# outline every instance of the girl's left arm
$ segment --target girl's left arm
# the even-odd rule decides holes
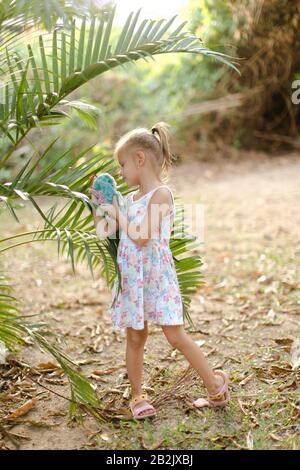
[[[140,224],[136,224],[128,221],[127,217],[122,212],[117,209],[116,215],[116,219],[118,222],[120,227],[137,246],[142,247],[148,243],[152,239],[158,238],[159,234],[161,219],[168,214],[173,203],[170,193],[167,189],[161,188],[155,192],[149,202],[145,216]]]

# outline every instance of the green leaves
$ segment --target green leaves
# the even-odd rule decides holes
[[[197,248],[198,244],[196,237],[191,237],[186,226],[183,225],[183,208],[180,204],[176,210],[176,216],[174,222],[174,229],[173,234],[170,240],[170,247],[173,257],[181,294],[183,307],[184,319],[188,321],[189,325],[194,328],[193,322],[189,314],[189,309],[191,301],[191,295],[196,292],[199,287],[204,283],[202,274],[200,270],[203,263],[200,256],[191,254],[192,253],[192,249]],[[184,257],[179,258],[180,254]],[[189,254],[188,257],[184,255]]]
[[[112,287],[116,265],[115,259],[112,260],[112,253],[116,259],[117,243],[117,239],[98,239],[91,214],[92,202],[86,194],[90,184],[89,179],[91,175],[103,172],[118,173],[115,161],[108,155],[104,148],[97,152],[93,151],[94,146],[88,147],[74,157],[71,148],[54,158],[47,164],[44,162],[58,139],[54,139],[33,164],[31,159],[25,164],[13,181],[0,185],[0,190],[4,193],[3,200],[14,217],[19,222],[13,203],[18,198],[24,199],[31,202],[45,222],[43,229],[16,235],[0,240],[0,253],[6,251],[22,244],[40,241],[53,241],[58,243],[58,256],[66,250],[74,271],[77,263],[86,260],[93,277],[94,275],[94,268],[100,264],[100,275],[105,277],[108,286]],[[66,199],[65,205],[57,209],[57,202],[45,214],[38,202],[37,196],[53,196],[60,196]],[[45,166],[37,172],[37,168],[41,166],[42,162]],[[124,188],[124,184],[120,183],[120,189]],[[12,240],[16,240],[16,244],[11,244]],[[88,208],[88,215],[84,212]]]
[[[67,375],[70,385],[72,398],[76,402],[71,404],[70,413],[72,416],[76,410],[76,403],[85,405],[91,412],[99,418],[102,417],[93,409],[99,407],[100,403],[92,385],[87,378],[78,371],[75,363],[61,351],[47,340],[42,333],[43,323],[30,323],[20,316],[17,306],[18,301],[15,297],[11,295],[13,287],[7,282],[12,279],[3,273],[0,273],[0,339],[10,351],[15,352],[19,351],[21,346],[25,344],[24,337],[28,335],[45,350],[51,353],[56,359]]]
[[[93,147],[85,149],[75,157],[71,154],[71,149],[53,159],[37,174],[36,169],[40,162],[45,159],[55,144],[56,138],[48,147],[32,166],[29,160],[20,171],[13,181],[0,186],[0,190],[6,191],[6,203],[14,213],[13,200],[20,198],[30,201],[39,212],[45,222],[42,229],[17,235],[0,241],[0,253],[24,243],[32,243],[38,241],[56,241],[58,255],[66,253],[71,263],[74,273],[78,262],[86,261],[93,277],[95,268],[99,266],[101,276],[105,278],[108,287],[112,288],[116,275],[119,275],[117,260],[118,237],[114,238],[98,239],[91,214],[91,201],[86,194],[89,186],[90,175],[108,171],[113,176],[119,172],[113,159],[103,150],[90,157]],[[194,237],[189,237],[188,228],[183,223],[183,208],[179,205],[174,223],[174,232],[169,243],[173,256],[179,282],[183,304],[184,316],[192,327],[193,325],[188,312],[192,295],[202,283],[202,275],[200,271],[202,263],[201,258],[191,253],[193,248],[197,246],[197,242]],[[37,196],[60,196],[67,199],[65,205],[59,207],[57,202],[45,214],[37,202]],[[125,186],[115,176],[118,187],[121,193],[125,194]],[[55,168],[60,161],[65,161],[60,167]],[[10,244],[13,239],[18,239],[15,245]],[[88,215],[84,212],[88,208]]]
[[[12,182],[7,182],[0,185],[0,201],[3,201],[14,217],[19,223],[19,220],[13,206],[13,200],[20,197],[25,200],[29,200],[47,223],[50,224],[49,220],[43,212],[36,200],[36,196],[43,196],[50,195],[60,196],[81,201],[87,209],[91,210],[91,201],[85,194],[89,186],[89,177],[97,172],[116,171],[116,165],[114,161],[110,159],[104,149],[97,152],[93,151],[94,145],[82,150],[78,155],[74,156],[71,147],[62,153],[59,153],[46,164],[46,161],[57,139],[55,139],[48,146],[39,156],[35,156],[35,162],[32,163],[33,157],[26,162]],[[43,163],[43,167],[37,172],[37,168]],[[81,159],[85,160],[81,164],[78,163]]]
[[[69,101],[65,100],[61,100],[60,104],[67,106],[68,106],[77,112],[77,113],[81,118],[82,121],[89,127],[93,129],[97,130],[97,124],[96,117],[100,114],[100,110],[96,107],[88,103],[81,101],[77,100]]]
[[[29,129],[38,125],[48,125],[65,115],[56,108],[66,96],[85,83],[106,71],[142,59],[153,59],[153,55],[179,52],[201,54],[214,58],[239,72],[230,56],[205,48],[197,36],[191,35],[188,31],[182,32],[186,22],[179,25],[175,30],[169,31],[177,15],[169,20],[143,20],[138,27],[139,11],[130,13],[118,37],[116,37],[113,27],[116,5],[107,14],[106,18],[94,16],[89,19],[84,17],[81,21],[74,19],[69,27],[56,28],[53,32],[33,36],[26,49],[21,49],[20,58],[12,52],[12,43],[6,50],[5,58],[0,56],[0,68],[3,79],[4,102],[0,105],[0,131],[15,143]],[[91,113],[95,108],[73,102],[73,107],[88,126],[95,127],[96,122]]]
[[[18,322],[18,311],[17,306],[18,302],[16,298],[12,295],[12,286],[7,282],[12,279],[10,278],[2,272],[0,272],[0,340],[3,341],[7,348],[12,351],[16,352],[20,350],[20,346],[24,344],[24,341],[22,337],[22,328]]]
[[[30,327],[26,326],[24,328],[34,341],[38,342],[39,345],[52,354],[56,359],[67,375],[70,384],[72,399],[78,403],[86,405],[89,408],[99,407],[100,404],[92,385],[87,378],[76,369],[76,364],[64,353],[55,346],[55,347],[47,341],[43,335],[38,332],[33,331]],[[74,406],[71,406],[70,410],[71,414],[74,414]]]

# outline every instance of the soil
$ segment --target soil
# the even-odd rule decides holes
[[[300,154],[294,153],[271,158],[264,154],[253,154],[240,162],[199,163],[195,161],[181,164],[173,169],[170,182],[178,203],[195,204],[202,210],[203,218],[198,236],[199,246],[193,251],[201,255],[204,263],[202,267],[205,283],[192,297],[190,313],[198,331],[190,333],[195,340],[203,340],[202,349],[215,369],[222,366],[241,381],[253,372],[252,367],[261,364],[266,352],[282,355],[280,339],[288,338],[292,342],[299,327],[300,303],[299,289],[300,243]],[[129,391],[125,365],[125,338],[112,331],[108,309],[112,295],[96,273],[94,281],[87,266],[83,263],[77,265],[75,276],[67,256],[58,259],[56,241],[26,243],[13,250],[4,252],[1,263],[5,272],[11,276],[15,295],[21,301],[20,308],[23,315],[39,314],[34,320],[46,322],[56,337],[49,336],[49,341],[55,341],[74,361],[81,361],[81,369],[88,377],[96,370],[101,372],[95,382],[99,391],[107,390],[108,399],[123,383],[124,398],[128,396]],[[116,448],[115,434],[105,431],[93,417],[85,413],[81,422],[70,422],[68,415],[68,401],[43,388],[40,384],[64,396],[69,397],[69,386],[65,375],[61,376],[53,369],[35,377],[40,383],[34,383],[17,370],[9,377],[10,383],[1,390],[16,396],[10,401],[0,401],[3,416],[35,397],[38,402],[8,430],[17,436],[20,449],[57,449]],[[145,353],[145,386],[153,390],[154,383],[149,382],[151,373],[162,368],[175,367],[176,371],[184,371],[189,364],[181,354],[174,352],[166,340],[159,326],[149,325],[150,332]],[[18,211],[21,224],[17,224],[9,214],[1,227],[1,237],[33,230],[37,226],[38,216],[29,205]],[[44,363],[57,363],[53,357],[33,344],[28,343],[17,356],[18,360],[35,368]],[[16,449],[15,445],[4,435],[1,443],[3,448]],[[176,411],[172,414],[173,406],[166,404],[170,417],[164,420],[176,420]],[[44,208],[49,207],[53,200],[41,197],[40,201]],[[100,439],[92,446],[92,436],[100,431]],[[250,395],[254,389],[250,382],[246,386]],[[4,374],[9,368],[3,365],[0,369]]]

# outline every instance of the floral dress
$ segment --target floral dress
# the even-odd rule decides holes
[[[166,325],[175,325],[184,324],[182,301],[177,275],[169,242],[176,211],[172,192],[168,186],[164,186],[171,192],[173,204],[169,213],[161,219],[160,232],[156,237],[151,239],[142,247],[137,246],[127,235],[125,231],[120,228],[117,258],[121,280],[121,290],[115,299],[119,280],[116,276],[112,294],[115,302],[109,307],[114,331],[120,330],[124,332],[125,328],[131,327],[137,330],[144,329],[144,321],[149,320],[155,324]],[[125,199],[125,205],[128,221],[137,224],[141,223],[147,212],[147,208],[152,195],[161,185],[135,201],[131,192]]]

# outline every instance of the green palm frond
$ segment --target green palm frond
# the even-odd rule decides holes
[[[83,374],[78,371],[75,363],[64,353],[46,339],[43,330],[45,323],[35,323],[29,322],[26,318],[21,316],[17,306],[19,301],[12,295],[13,286],[8,283],[12,279],[1,271],[0,276],[0,339],[6,346],[11,351],[15,353],[19,351],[21,346],[26,343],[24,339],[25,336],[30,336],[34,342],[54,356],[68,377],[71,391],[71,396],[70,415],[74,417],[76,410],[76,404],[83,404],[95,415],[99,418],[102,416],[95,410],[100,407],[99,401],[92,384]]]
[[[101,112],[101,110],[93,105],[79,100],[74,100],[70,101],[66,100],[60,100],[60,104],[75,110],[80,117],[83,122],[89,127],[93,129],[97,130],[97,122],[96,118]],[[62,113],[62,117],[64,117],[65,113]],[[53,124],[51,121],[51,125]]]
[[[24,325],[24,329],[31,338],[43,348],[49,352],[57,361],[66,374],[70,385],[71,393],[70,416],[74,418],[78,404],[84,404],[95,416],[96,408],[100,408],[100,403],[93,386],[86,376],[78,371],[75,363],[62,351],[48,342],[46,339],[41,333],[34,331],[32,327]],[[101,414],[97,414],[98,418],[101,418]]]
[[[117,260],[117,251],[119,240],[118,236],[114,238],[99,239],[95,233],[95,228],[90,216],[80,218],[84,207],[80,201],[73,200],[69,202],[56,213],[53,206],[47,215],[50,220],[50,226],[46,223],[43,229],[19,234],[0,240],[0,244],[9,241],[8,247],[0,248],[0,253],[20,245],[40,241],[52,240],[58,242],[58,255],[62,255],[65,251],[71,262],[73,271],[75,274],[75,265],[86,260],[94,280],[93,270],[100,264],[100,276],[105,278],[108,287],[112,289],[116,275],[120,278]],[[191,253],[198,245],[196,237],[191,237],[182,223],[182,209],[179,205],[176,215],[173,234],[170,239],[170,248],[173,256],[181,293],[184,317],[194,329],[194,325],[189,314],[189,309],[192,295],[203,283],[203,276],[200,270],[203,263],[200,256],[191,254],[186,257],[186,253]],[[10,242],[17,238],[23,240],[14,244]],[[118,282],[119,288],[122,283]]]
[[[105,14],[111,7],[107,5],[97,7],[96,2],[84,0],[1,0],[0,7],[0,21],[1,37],[5,37],[6,43],[10,40],[15,39],[16,36],[23,38],[22,33],[32,27],[37,25],[50,31],[60,19],[67,27],[74,17],[88,17],[94,14]]]
[[[193,53],[209,56],[233,68],[239,73],[230,56],[206,48],[198,37],[187,31],[182,31],[186,23],[182,23],[173,32],[169,31],[177,15],[164,24],[165,20],[143,20],[136,30],[140,10],[130,13],[119,36],[113,40],[113,23],[116,7],[104,18],[93,17],[90,21],[83,17],[80,24],[74,20],[70,29],[55,30],[50,34],[39,34],[37,44],[34,37],[21,56],[9,51],[4,45],[5,53],[0,60],[0,66],[2,78],[2,103],[0,107],[0,128],[5,135],[15,143],[29,130],[42,122],[48,124],[59,116],[58,106],[63,99],[73,91],[88,81],[108,70],[142,59],[146,60],[158,54],[175,53]]]
[[[20,346],[24,344],[22,336],[23,331],[18,322],[18,300],[12,294],[13,287],[8,283],[11,279],[10,277],[0,272],[0,339],[10,351],[16,352],[20,350]]]
[[[203,264],[201,257],[192,253],[192,250],[199,246],[196,236],[191,236],[189,233],[189,227],[184,224],[184,210],[182,205],[176,205],[176,214],[173,231],[170,240],[170,247],[173,257],[179,284],[183,307],[184,319],[188,321],[189,325],[193,328],[195,328],[194,324],[190,316],[189,311],[192,296],[204,282],[202,273],[200,269]]]
[[[100,264],[100,276],[105,277],[108,286],[112,288],[115,272],[120,276],[116,261],[116,257],[118,242],[118,236],[100,240],[96,235],[95,227],[91,214],[92,202],[86,194],[90,184],[89,179],[91,175],[103,172],[109,172],[113,175],[119,171],[113,158],[109,157],[105,150],[98,151],[89,157],[90,152],[94,146],[82,150],[78,155],[74,156],[70,149],[59,155],[41,170],[36,171],[39,163],[48,156],[49,152],[57,140],[56,138],[37,159],[31,165],[31,159],[25,164],[13,181],[0,185],[0,189],[7,194],[4,201],[14,216],[18,219],[13,207],[13,201],[20,198],[31,201],[45,222],[42,229],[11,236],[0,240],[0,253],[12,249],[23,244],[46,240],[58,241],[58,256],[67,250],[67,255],[71,261],[73,270],[75,273],[75,264],[86,260],[94,279],[94,268]],[[57,203],[52,206],[45,215],[37,200],[37,196],[60,196],[68,201],[56,211]],[[119,191],[125,191],[123,184],[115,174]],[[64,163],[56,170],[55,165],[62,160],[64,156]],[[90,210],[88,216],[83,212],[86,208]]]
[[[118,233],[116,237],[103,239],[97,237],[93,220],[90,212],[92,203],[86,195],[89,185],[89,179],[92,174],[104,172],[110,172],[116,179],[118,190],[125,195],[128,191],[116,175],[118,171],[115,162],[104,152],[99,152],[76,166],[76,161],[87,155],[91,148],[84,149],[77,157],[70,168],[71,161],[67,159],[61,167],[54,171],[55,164],[61,157],[50,162],[43,170],[36,174],[35,170],[39,161],[46,156],[49,150],[55,144],[54,140],[33,165],[29,166],[27,162],[14,181],[6,186],[10,189],[11,197],[30,197],[32,201],[37,195],[60,196],[68,200],[63,207],[57,208],[56,202],[43,217],[45,224],[36,230],[19,234],[0,240],[0,253],[24,244],[39,241],[57,241],[58,256],[66,253],[71,262],[73,271],[78,263],[86,261],[94,280],[94,269],[100,266],[100,276],[105,278],[108,287],[112,289],[116,274],[121,279],[117,263]],[[174,223],[174,234],[170,241],[170,247],[173,255],[178,277],[182,298],[184,314],[190,325],[194,326],[189,314],[191,296],[202,283],[202,276],[199,269],[202,264],[200,257],[194,255],[183,257],[198,245],[194,238],[189,236],[188,227],[183,225],[182,208],[178,206]],[[87,216],[85,212],[86,208],[90,209]],[[35,206],[39,206],[35,199]],[[43,213],[40,207],[38,212]]]
[[[87,261],[93,277],[93,269],[100,264],[101,268],[99,275],[105,278],[108,287],[112,289],[116,275],[119,277],[119,281],[118,286],[120,286],[120,275],[117,263],[117,251],[119,240],[117,236],[115,239],[107,239],[99,240],[94,233],[94,225],[87,226],[87,218],[84,218],[80,221],[74,222],[76,217],[73,217],[76,209],[75,200],[70,205],[68,204],[64,213],[59,212],[55,217],[51,216],[51,221],[56,228],[46,227],[42,231],[33,232],[29,232],[28,235],[34,235],[33,240],[28,240],[22,243],[27,243],[32,241],[49,240],[56,240],[58,243],[58,253],[64,253],[67,249],[67,255],[71,260],[74,273],[75,271],[75,265],[79,262]],[[204,283],[202,274],[200,270],[203,263],[200,256],[191,254],[186,256],[187,253],[191,253],[193,249],[199,246],[196,237],[190,236],[186,228],[182,223],[182,213],[183,209],[179,206],[177,209],[177,214],[174,223],[174,229],[173,234],[170,239],[170,247],[173,257],[179,283],[183,307],[184,317],[188,322],[190,326],[194,328],[193,322],[189,314],[189,309],[192,295]],[[81,225],[86,226],[85,231],[80,230]],[[26,234],[19,234],[13,238],[23,236]],[[56,220],[60,214],[60,221]],[[15,245],[11,246],[5,249],[9,249]],[[177,236],[180,232],[180,238]]]
[[[105,278],[108,287],[112,288],[116,271],[119,276],[119,272],[117,266],[117,251],[119,240],[119,232],[116,233],[116,237],[112,237],[101,239],[97,237],[94,223],[91,219],[91,215],[80,218],[84,209],[83,205],[72,200],[56,213],[51,207],[49,217],[55,228],[54,229],[46,223],[40,233],[36,232],[34,236],[34,240],[43,240],[48,239],[57,240],[58,244],[58,255],[62,254],[68,248],[67,254],[70,258],[72,263],[73,272],[75,272],[75,266],[80,262],[87,261],[94,279],[93,269],[100,264],[99,275]]]
[[[85,148],[75,156],[72,147],[66,150],[50,160],[47,164],[45,163],[43,169],[38,171],[39,165],[45,161],[54,145],[58,139],[56,137],[42,153],[35,158],[31,157],[23,166],[11,182],[0,183],[0,199],[18,222],[20,222],[14,207],[14,200],[20,200],[29,201],[38,212],[47,224],[51,225],[50,221],[36,201],[36,196],[60,196],[64,198],[80,201],[82,205],[91,210],[92,203],[86,193],[89,186],[89,177],[94,174],[107,171],[112,173],[117,172],[116,164],[113,159],[108,157],[108,153],[103,148],[99,151],[95,152],[95,145]],[[89,156],[91,152],[93,156]],[[83,163],[79,163],[82,159]]]

